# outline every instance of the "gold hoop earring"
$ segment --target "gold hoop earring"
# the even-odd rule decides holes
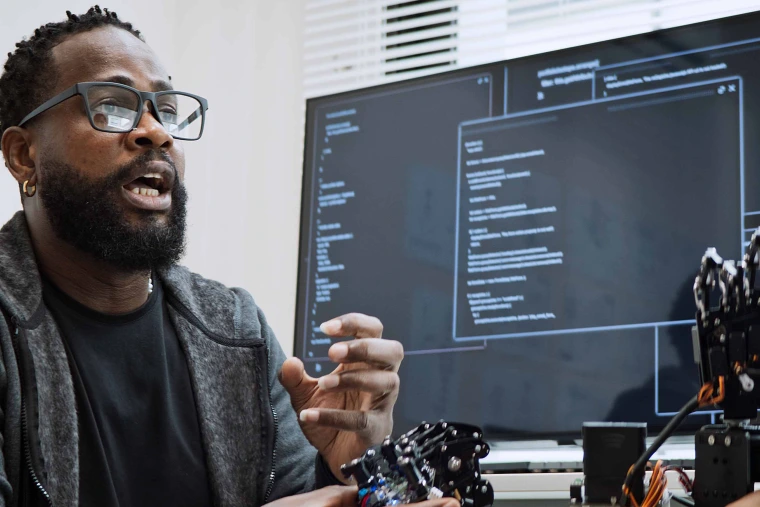
[[[32,197],[36,194],[36,185],[28,185],[29,181],[30,180],[26,180],[23,184],[23,191],[26,196],[31,198]]]

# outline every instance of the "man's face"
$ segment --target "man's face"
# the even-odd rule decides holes
[[[109,133],[97,131],[91,126],[81,97],[76,96],[43,113],[29,128],[34,131],[34,143],[29,155],[35,160],[38,173],[38,190],[46,216],[57,236],[81,250],[124,270],[138,270],[166,265],[177,261],[183,250],[185,223],[184,154],[180,146],[146,108],[136,129],[127,133]],[[79,82],[101,81],[123,83],[139,90],[156,91],[169,88],[169,77],[150,47],[126,31],[111,26],[74,35],[53,49],[53,53],[58,79],[51,97]]]

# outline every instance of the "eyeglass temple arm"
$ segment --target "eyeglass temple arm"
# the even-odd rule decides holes
[[[179,125],[178,124],[177,130],[181,130],[186,127],[191,123],[202,116],[202,109],[203,108],[199,107],[192,113]]]
[[[70,88],[48,100],[34,110],[21,120],[18,126],[22,126],[36,116],[49,109],[70,98],[78,93],[78,85],[75,85]]]

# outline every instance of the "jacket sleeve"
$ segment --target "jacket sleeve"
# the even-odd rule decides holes
[[[305,437],[298,423],[295,411],[292,407],[289,394],[279,382],[278,374],[286,356],[265,319],[262,312],[258,309],[262,332],[267,344],[269,359],[269,381],[271,401],[276,414],[277,423],[274,452],[274,485],[267,501],[270,502],[276,499],[309,491],[330,485],[341,484],[334,476],[323,459]]]
[[[9,375],[17,375],[17,370],[11,342],[11,333],[13,332],[10,319],[4,312],[0,312],[0,401],[0,447],[0,496],[0,507],[15,504],[14,492],[11,483],[18,487],[19,473],[18,469],[20,450],[20,427],[12,424],[8,427],[8,415],[5,410],[8,406]],[[19,421],[11,416],[11,421]],[[13,359],[9,360],[9,354]],[[18,404],[20,409],[20,398]]]

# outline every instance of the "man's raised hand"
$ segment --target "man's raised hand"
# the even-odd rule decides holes
[[[302,362],[296,358],[290,358],[284,363],[280,373],[280,381],[290,395],[292,404],[297,414],[304,434],[326,460],[335,476],[341,478],[340,466],[361,455],[368,447],[379,444],[393,429],[392,410],[399,393],[398,370],[404,355],[403,346],[397,341],[382,339],[383,325],[377,318],[353,312],[331,320],[320,326],[323,332],[330,337],[350,337],[355,339],[333,344],[328,352],[329,358],[339,365],[333,372],[317,380],[306,373]]]

